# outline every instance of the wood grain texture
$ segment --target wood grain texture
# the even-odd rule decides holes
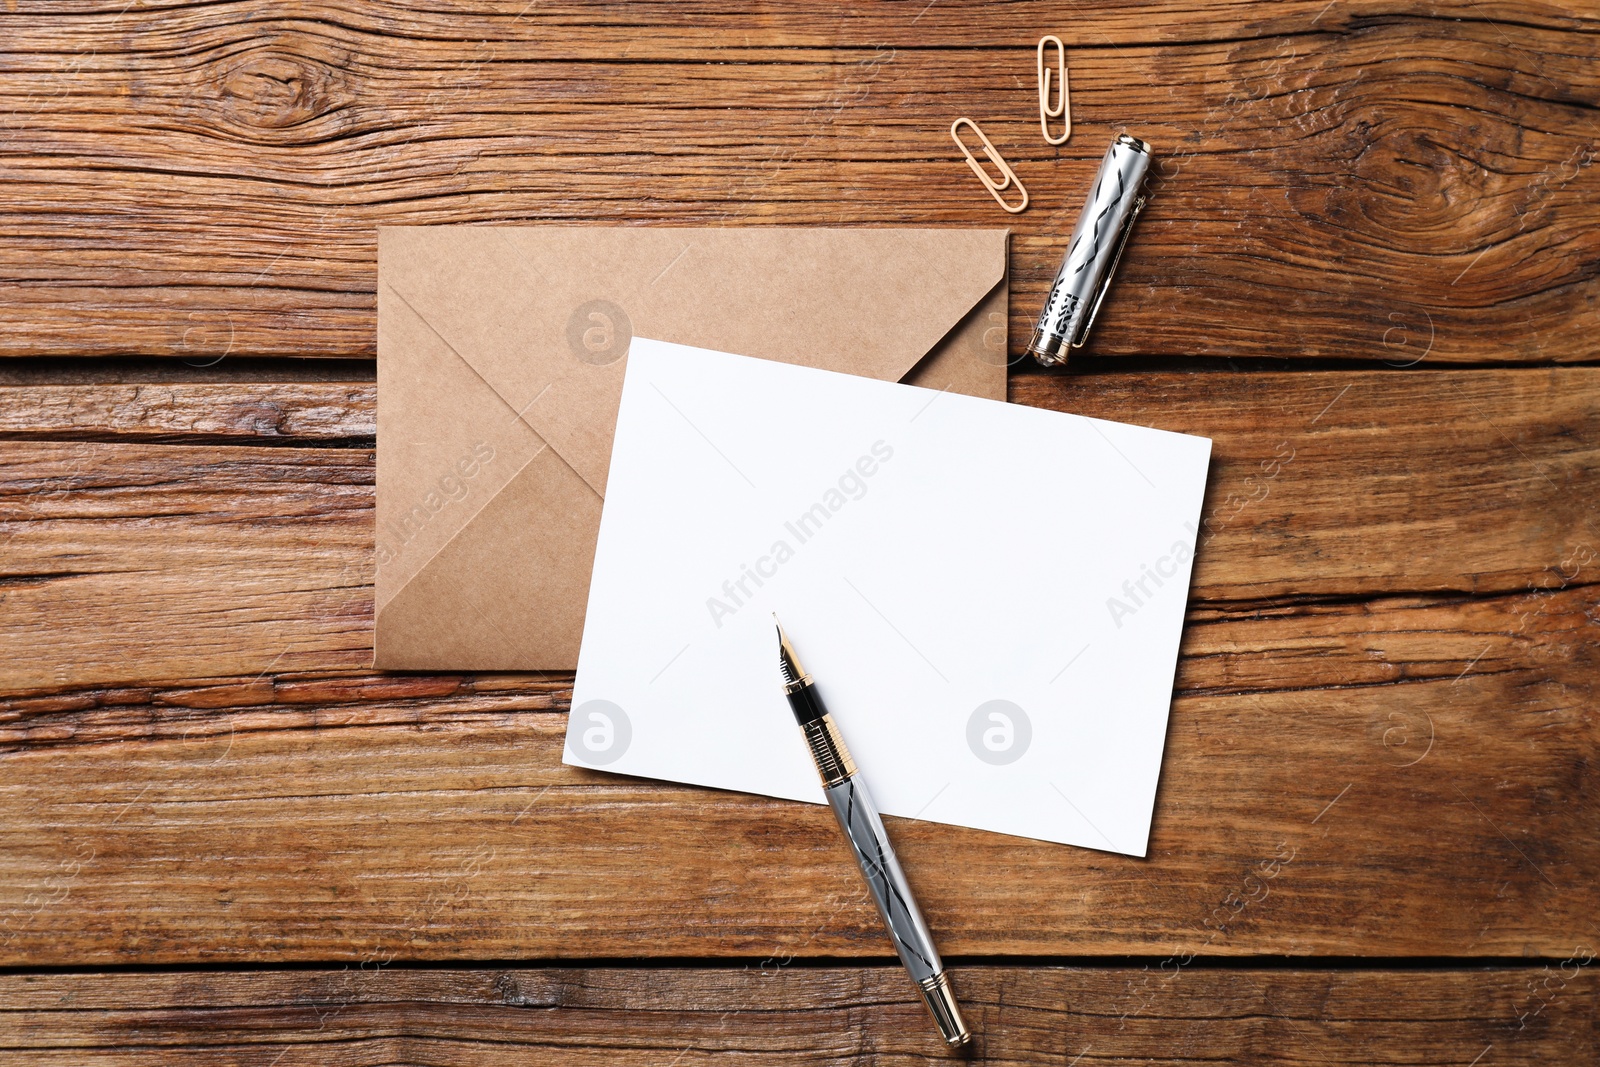
[[[754,954],[881,955],[882,934],[824,814],[763,800],[589,774],[558,764],[570,679],[562,676],[425,676],[370,673],[371,384],[242,384],[10,389],[3,419],[5,571],[0,591],[6,698],[0,708],[3,959],[12,963]],[[899,828],[904,853],[948,953],[1506,954],[1563,952],[1594,908],[1600,849],[1592,821],[1597,592],[1594,523],[1600,369],[1017,376],[1013,400],[1213,435],[1216,455],[1151,857],[1144,862],[917,823]],[[1280,847],[1295,857],[1270,886],[1260,876]]]
[[[559,764],[568,692],[565,679],[356,675],[233,678],[183,686],[63,691],[5,704],[0,794],[0,964],[233,961],[889,955],[881,926],[826,809],[588,772]],[[1600,895],[1600,835],[1595,824],[1596,585],[1493,598],[1412,598],[1196,613],[1185,641],[1149,858],[1140,860],[915,821],[893,820],[897,846],[946,954],[1283,954],[1468,956],[1563,955],[1592,929]]]
[[[102,384],[65,386],[33,385],[3,389],[7,403],[0,405],[0,441],[89,441],[237,444],[312,443],[326,444],[357,440],[370,447],[376,432],[376,386],[369,383],[328,384],[291,382]]]
[[[1600,16],[1572,0],[1441,4],[1134,0],[1111,9],[940,0],[928,5],[459,3],[17,0],[0,6],[0,356],[183,357],[192,375],[89,361],[84,385],[38,384],[57,370],[19,359],[0,387],[0,968],[154,966],[153,972],[0,972],[0,1064],[922,1063],[939,1054],[828,815],[816,808],[572,769],[559,763],[570,675],[384,674],[370,670],[374,385],[252,356],[372,357],[375,227],[430,222],[1013,225],[1012,349],[1025,337],[1105,142],[1127,128],[1158,147],[1153,194],[1096,333],[1097,354],[1367,360],[1363,371],[1105,373],[1085,377],[1013,372],[1013,401],[1213,436],[1214,458],[1149,858],[1140,860],[900,819],[891,827],[981,1041],[972,1059],[992,1063],[1594,1063],[1600,855],[1595,768],[1600,674],[1600,367],[1593,336],[1600,271]],[[1026,180],[1036,206],[1016,220],[999,214],[961,163],[946,132],[956,114],[977,117]],[[1036,133],[1032,42],[1052,30],[1069,42],[1076,135],[1057,151]],[[597,965],[435,970],[406,963],[543,960]]]
[[[159,3],[115,11],[90,4],[22,5],[7,15],[0,95],[4,181],[0,353],[15,355],[372,355],[377,225],[489,221],[1014,225],[1012,340],[1021,345],[1106,142],[1124,127],[1149,138],[1162,156],[1153,195],[1096,338],[1099,353],[1556,363],[1597,359],[1585,320],[1600,293],[1599,23],[1590,4],[1521,2],[1484,5],[1140,2],[1087,15],[1026,5],[858,3],[824,12],[806,4],[765,4],[746,14],[716,4],[575,6],[506,0],[430,7],[384,3]],[[1014,220],[1000,214],[963,165],[946,131],[959,114],[976,116],[1027,182],[1036,206]],[[1076,134],[1058,151],[1037,135],[1032,43],[1050,29],[1069,40]]]
[[[797,968],[766,960],[739,970],[502,969],[418,971],[395,970],[81,975],[0,978],[0,1063],[32,1067],[230,1064],[242,1067],[376,1067],[393,1063],[473,1065],[795,1064],[910,1065],[945,1059],[905,975],[892,968]],[[969,1062],[991,1064],[1321,1064],[1573,1064],[1593,1063],[1600,1050],[1591,1022],[1600,1004],[1600,980],[1580,956],[1539,968],[1401,972],[1228,969],[957,967],[952,978],[976,1038]]]
[[[7,692],[361,667],[370,662],[373,540],[373,386],[329,383],[99,387],[0,388],[0,613],[0,686]],[[1197,605],[1419,593],[1506,593],[1594,582],[1600,556],[1600,369],[1565,368],[1480,371],[1035,375],[1013,378],[1013,401],[1211,436],[1215,445],[1193,591]]]

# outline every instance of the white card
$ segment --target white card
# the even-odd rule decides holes
[[[773,614],[777,613],[883,812],[1136,855],[1146,852],[1210,449],[1207,439],[636,338],[626,370],[564,757],[577,766],[821,803],[821,785],[781,690]]]

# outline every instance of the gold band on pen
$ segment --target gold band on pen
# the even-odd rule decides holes
[[[802,724],[802,730],[825,788],[842,783],[857,773],[857,768],[830,715],[824,715],[819,719]]]
[[[957,1047],[969,1041],[971,1036],[965,1024],[945,973],[941,971],[917,982],[924,1000],[946,1044],[951,1047]]]

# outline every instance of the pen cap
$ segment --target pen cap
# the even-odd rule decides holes
[[[1149,145],[1139,139],[1124,133],[1113,141],[1103,160],[1026,350],[1045,366],[1065,364],[1069,348],[1082,347],[1108,287],[1133,222],[1144,205],[1143,187],[1150,165]]]

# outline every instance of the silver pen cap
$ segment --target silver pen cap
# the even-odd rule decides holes
[[[1139,139],[1124,133],[1113,141],[1103,160],[1026,350],[1047,367],[1066,363],[1069,349],[1082,347],[1101,304],[1134,221],[1145,202],[1143,189],[1150,163],[1149,145]]]

